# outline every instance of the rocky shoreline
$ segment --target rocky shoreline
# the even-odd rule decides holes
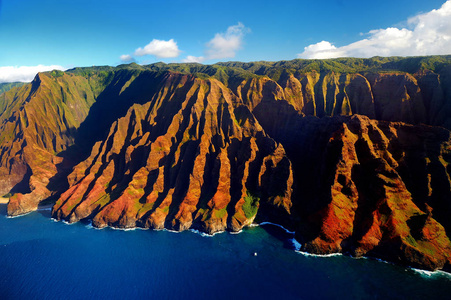
[[[184,64],[79,68],[63,72],[38,74],[33,82],[0,95],[0,179],[0,193],[11,193],[8,204],[8,216],[20,215],[38,209],[43,201],[54,203],[51,217],[71,223],[89,218],[95,227],[143,228],[166,229],[178,231],[193,229],[210,234],[226,230],[236,232],[254,223],[269,222],[279,224],[293,231],[304,252],[326,255],[341,252],[355,257],[370,256],[408,266],[430,270],[451,268],[451,219],[451,143],[450,102],[451,58],[442,57],[447,63],[426,70],[422,68],[441,60],[420,58],[430,63],[420,64],[415,59],[393,58],[386,66],[376,60],[336,60],[337,69],[327,69],[325,64],[316,64],[307,68],[304,61],[268,63],[233,63],[208,66]],[[418,64],[416,68],[403,69],[410,64]]]

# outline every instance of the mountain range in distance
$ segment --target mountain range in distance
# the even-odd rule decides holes
[[[109,226],[124,228],[138,227],[177,230],[196,229],[210,234],[226,230],[235,232],[253,223],[274,222],[294,231],[303,251],[319,254],[339,253],[380,258],[403,265],[430,270],[451,270],[451,165],[451,56],[375,58],[368,59],[344,58],[337,59],[242,63],[238,62],[218,63],[213,65],[160,63],[144,66],[133,64],[110,67],[94,67],[39,73],[31,83],[17,86],[0,87],[6,91],[0,94],[0,194],[9,199],[8,214],[12,216],[28,213],[45,204],[51,204],[53,218],[70,222],[88,219],[98,228]]]
[[[0,94],[9,90],[15,87],[19,87],[24,85],[27,83],[21,82],[9,82],[7,83],[0,83]]]

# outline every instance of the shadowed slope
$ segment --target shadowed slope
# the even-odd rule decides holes
[[[72,187],[63,194],[54,207],[53,216],[73,222],[88,217],[94,217],[94,224],[100,227],[111,225],[121,227],[132,227],[139,226],[181,230],[193,227],[212,233],[226,229],[238,230],[252,222],[256,215],[259,203],[266,202],[288,215],[291,204],[291,165],[285,157],[286,163],[282,163],[285,156],[283,148],[267,137],[246,107],[239,103],[238,99],[217,80],[201,80],[188,76],[171,74],[160,91],[146,104],[133,106],[124,118],[119,119],[111,128],[108,138],[103,142],[97,143],[89,158],[77,166],[69,178]],[[286,175],[282,185],[269,184],[272,174],[278,172]]]
[[[223,230],[237,231],[253,222],[268,221],[281,224],[294,231],[304,250],[316,253],[345,252],[356,256],[370,255],[407,265],[429,269],[450,268],[451,244],[448,238],[451,226],[447,216],[451,213],[450,134],[451,122],[450,57],[314,60],[296,60],[288,62],[224,63],[208,66],[193,64],[122,65],[117,67],[76,68],[67,72],[55,71],[38,75],[33,83],[0,95],[1,149],[0,171],[2,191],[14,193],[8,206],[9,215],[21,214],[37,208],[38,203],[52,195],[58,199],[52,210],[53,217],[73,222],[88,218],[97,226],[168,228],[178,230],[193,228],[212,233]]]

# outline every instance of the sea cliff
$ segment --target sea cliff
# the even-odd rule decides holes
[[[451,194],[450,166],[451,158],[451,56],[432,57],[312,60],[297,60],[285,62],[221,63],[215,65],[185,64],[122,65],[117,67],[96,67],[39,73],[31,84],[13,88],[0,95],[0,192],[9,196],[8,215],[19,215],[36,209],[44,202],[54,203],[52,214],[55,219],[72,222],[91,218],[94,226],[165,228],[176,230],[195,229],[210,233],[226,230],[237,231],[255,222],[274,222],[294,231],[304,251],[321,254],[346,253],[355,256],[371,256],[418,268],[450,270],[451,256],[450,230]]]

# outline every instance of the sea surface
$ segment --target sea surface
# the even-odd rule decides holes
[[[319,257],[298,253],[291,234],[272,224],[249,228],[238,234],[221,233],[209,238],[190,231],[179,233],[166,231],[144,230],[122,231],[109,228],[98,230],[86,223],[67,224],[50,219],[50,210],[42,210],[16,218],[6,218],[6,204],[0,206],[0,299],[320,299],[451,299],[451,275],[441,272],[421,272],[370,259],[356,259],[344,256]]]

